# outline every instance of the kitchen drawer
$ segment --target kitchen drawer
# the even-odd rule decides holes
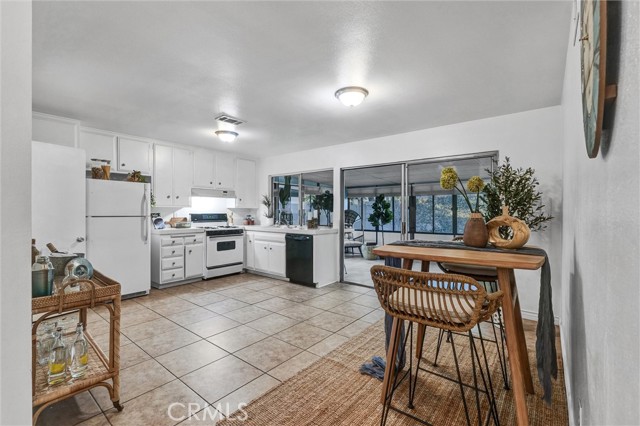
[[[184,236],[184,244],[187,245],[198,244],[202,244],[204,241],[204,234],[199,234],[197,235],[188,235]]]
[[[162,268],[163,272],[165,270],[177,268],[182,268],[184,265],[184,258],[182,255],[179,257],[177,257],[162,259]]]
[[[165,247],[166,246],[174,246],[183,245],[183,241],[184,241],[182,237],[166,236],[162,236],[161,239],[161,246]]]
[[[171,281],[182,280],[184,277],[184,271],[183,267],[178,269],[174,269],[170,270],[162,271],[162,282],[167,282]]]
[[[184,250],[183,246],[179,245],[181,246],[176,246],[162,247],[161,250],[161,254],[162,258],[174,257],[183,255]]]

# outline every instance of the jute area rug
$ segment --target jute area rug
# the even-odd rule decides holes
[[[245,408],[249,418],[241,424],[261,426],[271,425],[284,426],[327,425],[379,425],[382,408],[380,402],[381,382],[358,371],[361,364],[370,360],[373,355],[384,356],[384,330],[382,321],[377,323],[307,368],[254,401]],[[413,414],[435,425],[465,425],[466,420],[458,385],[433,375],[421,372],[418,378]],[[535,375],[535,324],[529,321],[525,326],[530,363],[534,372],[535,394],[527,397],[530,425],[568,425],[568,416],[561,353],[558,349],[559,378],[554,382],[552,405],[548,407],[542,399],[542,390]],[[501,425],[515,425],[515,409],[511,391],[504,390],[495,346],[489,342],[485,346],[488,353]],[[434,367],[430,361],[434,358],[437,334],[434,329],[427,329],[422,366],[435,370],[450,377],[455,377],[455,366],[450,345],[443,345],[438,360],[438,367]],[[456,336],[455,341],[464,382],[471,383],[468,337]],[[407,411],[407,380],[398,387],[394,397],[394,405]],[[417,421],[390,410],[387,425],[417,425]],[[466,398],[470,407],[471,421],[477,423],[474,391],[466,390]],[[217,424],[227,426],[238,425],[238,421],[226,420]],[[486,415],[488,403],[483,398],[482,411]]]

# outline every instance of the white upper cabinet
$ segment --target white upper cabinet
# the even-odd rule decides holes
[[[156,206],[173,206],[173,149],[170,147],[159,145],[155,145],[154,150],[154,172],[152,181],[154,189],[154,197],[156,202]]]
[[[190,201],[191,187],[193,179],[193,152],[183,149],[170,147],[156,144],[154,148],[154,172],[153,176],[154,194],[157,207],[170,206],[190,206]]]
[[[84,128],[81,127],[79,137],[79,148],[85,149],[86,155],[86,166],[89,170],[91,166],[91,159],[109,160],[115,169],[116,149],[116,136],[108,132]]]
[[[193,186],[201,188],[225,189],[235,189],[235,175],[236,171],[235,164],[235,157],[231,155],[222,153],[216,153],[212,151],[201,150],[196,152],[194,156],[193,169],[193,175],[194,177]]]
[[[220,153],[215,154],[215,176],[216,178],[214,182],[216,189],[234,189],[235,185],[235,159],[232,155]]]
[[[117,170],[123,172],[132,172],[133,170],[140,171],[143,175],[147,175],[151,174],[152,155],[152,144],[147,141],[137,139],[122,137],[118,137],[118,157]]]
[[[215,154],[211,151],[197,151],[194,156],[193,173],[194,178],[193,185],[195,187],[210,188],[215,188]]]
[[[236,207],[241,208],[256,208],[258,205],[256,183],[256,165],[254,160],[236,159]]]
[[[185,149],[173,148],[173,185],[174,205],[190,206],[190,200],[193,177],[193,152]]]

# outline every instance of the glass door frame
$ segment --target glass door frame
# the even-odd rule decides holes
[[[339,233],[340,282],[355,285],[365,286],[364,284],[345,280],[345,258],[344,235],[345,219],[344,214],[346,207],[344,204],[346,192],[345,183],[345,171],[397,165],[401,168],[401,192],[400,199],[401,221],[400,241],[404,241],[409,239],[408,219],[409,189],[410,184],[409,179],[410,168],[416,166],[437,163],[456,161],[479,158],[491,158],[490,167],[492,171],[499,158],[499,151],[495,150],[466,154],[436,157],[404,161],[340,168],[339,194],[342,207],[340,214],[341,219]],[[366,220],[363,216],[361,220]]]

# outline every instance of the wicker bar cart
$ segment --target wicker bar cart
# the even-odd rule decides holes
[[[123,408],[119,403],[120,383],[119,369],[120,361],[120,327],[121,295],[120,284],[95,270],[91,280],[79,280],[81,291],[74,293],[41,297],[32,299],[32,386],[33,424],[35,425],[41,412],[50,405],[95,387],[102,386],[107,388],[114,406],[120,412]],[[85,336],[89,349],[89,362],[87,372],[80,378],[67,380],[65,383],[53,386],[48,386],[47,375],[48,367],[37,364],[37,352],[36,348],[38,327],[43,321],[71,312],[78,312],[79,320],[85,327]],[[87,322],[87,309],[105,305],[109,312],[109,348],[107,356],[92,338]]]

